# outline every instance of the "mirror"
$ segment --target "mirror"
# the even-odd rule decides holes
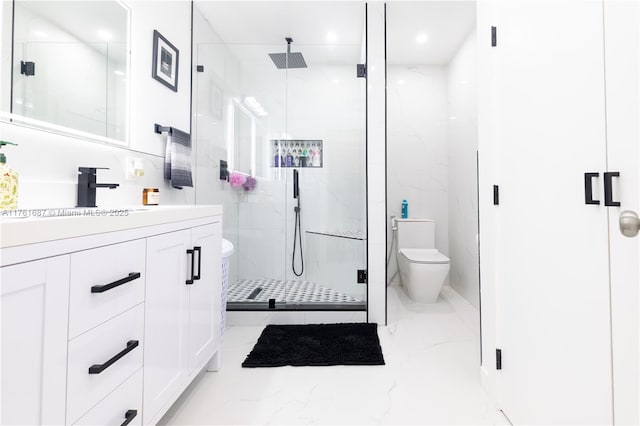
[[[93,135],[99,139],[122,144],[128,142],[129,68],[129,9],[120,1],[45,1],[15,0],[4,4],[2,41],[3,51],[2,112],[11,113],[12,120],[57,131],[68,129],[85,134]],[[13,48],[11,61],[4,61],[7,44]]]

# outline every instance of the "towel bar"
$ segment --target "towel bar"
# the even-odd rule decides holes
[[[160,134],[164,132],[169,132],[167,133],[171,134],[173,130],[173,127],[170,126],[166,127],[156,123],[155,125],[154,123],[154,132]]]

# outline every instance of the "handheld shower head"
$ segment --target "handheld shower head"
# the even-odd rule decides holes
[[[299,179],[298,170],[294,169],[293,172],[293,197],[294,199],[298,199],[299,195]]]

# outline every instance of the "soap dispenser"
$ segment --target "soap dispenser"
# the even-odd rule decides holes
[[[17,210],[18,192],[18,173],[6,164],[6,156],[2,153],[0,153],[0,210]],[[0,147],[7,145],[18,145],[14,143],[4,141],[0,141]]]

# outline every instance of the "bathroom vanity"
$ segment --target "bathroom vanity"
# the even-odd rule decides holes
[[[218,206],[176,206],[147,209],[99,210],[66,210],[79,213],[49,217],[0,217],[1,384],[0,424],[153,424],[157,422],[203,368],[217,369],[221,337],[220,256],[221,252],[222,208]]]

